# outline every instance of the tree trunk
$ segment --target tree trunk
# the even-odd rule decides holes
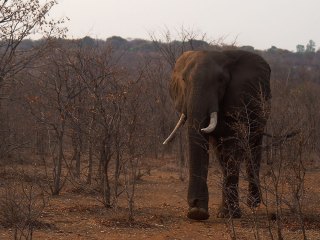
[[[52,194],[55,195],[59,195],[61,188],[61,174],[62,170],[63,154],[63,136],[60,136],[59,139],[59,153],[57,158],[55,162],[54,163],[54,183],[53,190]]]
[[[86,180],[87,184],[89,184],[90,186],[92,178],[93,162],[93,149],[92,151],[93,146],[92,142],[90,139],[89,147],[89,151],[88,155],[89,153],[88,160],[88,169],[87,182]]]
[[[109,164],[111,157],[109,147],[107,144],[108,144],[106,140],[103,140],[103,141],[100,154],[100,164],[102,168],[102,187],[104,203],[105,207],[110,208],[111,206],[111,192],[110,188],[108,172],[109,168]]]
[[[76,169],[75,173],[75,176],[78,178],[80,178],[81,166],[81,157],[80,146],[77,146],[75,150],[76,150],[75,155],[75,164],[76,162],[75,171]]]
[[[119,197],[118,196],[119,176],[120,178],[120,146],[117,146],[117,150],[115,164],[115,177],[114,190],[115,198]]]

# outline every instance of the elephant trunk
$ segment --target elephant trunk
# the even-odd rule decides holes
[[[208,199],[209,199],[207,182],[208,166],[209,160],[208,147],[208,135],[203,133],[196,127],[194,125],[188,124],[188,133],[189,155],[189,176],[188,199],[188,203],[190,208],[200,208],[208,210]]]
[[[188,107],[188,126],[189,160],[189,179],[188,198],[189,208],[200,208],[208,210],[208,198],[209,200],[207,181],[209,157],[208,151],[209,147],[209,133],[212,133],[216,126],[217,125],[218,99],[216,94],[212,94],[205,96],[208,93],[203,93],[203,91],[196,91],[197,89],[193,91],[193,94],[189,100]]]
[[[213,132],[217,125],[218,121],[219,102],[218,98],[217,93],[204,93],[203,87],[199,89],[194,89],[190,96],[189,101],[187,105],[188,107],[187,112],[188,110],[188,122],[198,129],[199,132],[202,133],[209,134]]]
[[[209,134],[213,132],[216,127],[218,119],[217,118],[218,113],[217,115],[218,108],[217,99],[212,99],[213,100],[208,102],[210,106],[203,105],[199,106],[193,103],[201,102],[199,103],[203,102],[201,100],[202,94],[199,94],[199,91],[193,91],[193,95],[190,96],[193,96],[189,99],[189,103],[187,104],[189,107],[188,111],[190,112],[189,124],[188,125],[192,124],[195,128],[194,124],[198,125],[199,123],[201,126],[201,132],[204,133]],[[167,144],[175,137],[176,133],[181,126],[185,123],[187,119],[186,114],[182,113],[178,122],[173,130],[167,138],[163,143],[163,146]],[[204,122],[208,121],[208,113],[210,113],[210,120],[208,124],[204,126]],[[183,112],[187,112],[187,108],[186,110],[185,108]],[[217,96],[214,94],[210,97],[212,98],[212,96]]]

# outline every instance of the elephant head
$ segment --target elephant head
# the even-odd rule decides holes
[[[226,89],[231,78],[232,67],[235,63],[237,59],[231,59],[219,52],[209,52],[203,51],[199,52],[191,51],[187,51],[177,60],[170,84],[170,95],[174,102],[176,110],[182,114],[176,126],[168,138],[164,142],[165,145],[173,138],[175,133],[179,127],[183,125],[187,118],[194,124],[201,125],[208,121],[208,125],[201,128],[201,131],[205,133],[211,133],[216,128],[217,122],[219,107],[224,96]]]
[[[258,126],[251,131],[253,132],[264,127],[265,119],[260,118],[259,108],[251,99],[258,98],[261,93],[267,101],[270,97],[270,67],[261,57],[253,53],[237,50],[228,51],[189,51],[182,54],[177,60],[169,87],[170,95],[174,102],[175,107],[181,116],[176,126],[170,135],[163,143],[167,144],[173,138],[178,128],[187,121],[189,144],[189,189],[188,194],[189,210],[188,217],[195,219],[207,219],[208,215],[208,191],[206,182],[208,169],[208,142],[209,136],[215,138],[213,142],[217,142],[223,138],[234,138],[236,133],[230,126],[232,122],[228,116],[237,111],[248,110],[250,113],[249,126]],[[232,176],[226,173],[224,177],[225,187],[229,189],[224,191],[234,195],[234,197],[223,196],[223,202],[224,216],[229,215],[225,212],[232,208],[237,211],[238,203],[236,187],[238,183],[237,173],[239,169],[236,161],[225,163],[229,158],[236,159],[240,156],[232,156],[231,149],[236,147],[234,143],[229,142],[220,148],[225,154],[220,156],[220,163],[223,168],[229,168],[224,172],[235,172]],[[249,136],[251,142],[257,142],[257,146],[261,146],[262,132]],[[257,183],[250,184],[252,190],[252,195],[258,195]],[[252,180],[256,181],[257,165],[253,170],[249,170]],[[254,151],[252,155],[257,156],[256,162],[260,162],[260,154]],[[240,216],[240,210],[239,213],[231,216]]]

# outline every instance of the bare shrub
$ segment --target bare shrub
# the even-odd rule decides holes
[[[307,233],[304,220],[307,201],[305,197],[307,193],[305,186],[305,179],[311,166],[313,169],[313,162],[310,161],[311,157],[311,153],[315,151],[318,140],[315,136],[317,134],[318,124],[313,120],[315,116],[319,116],[315,106],[318,106],[319,102],[315,97],[315,94],[319,89],[310,88],[308,84],[284,86],[281,82],[273,81],[273,95],[271,112],[265,132],[265,139],[262,148],[264,162],[262,160],[260,178],[260,189],[262,197],[262,205],[263,211],[254,208],[250,210],[249,219],[251,219],[254,239],[260,239],[262,236],[263,228],[259,222],[266,221],[270,239],[285,239],[284,223],[290,218],[297,219],[297,223],[301,231],[302,238],[307,240]],[[236,137],[243,157],[247,161],[254,161],[254,157],[252,154],[252,147],[249,140],[251,130],[249,121],[250,117],[242,114],[236,114],[232,117],[236,120],[233,127],[238,134]],[[251,99],[259,104],[262,115],[268,116],[270,112],[270,108],[262,99]],[[237,234],[232,220],[227,221],[230,231],[231,237],[236,238]],[[248,182],[248,178],[245,173],[241,173],[243,179]],[[248,203],[243,201],[245,205]]]
[[[45,195],[43,191],[34,181],[25,184],[24,178],[25,174],[23,172],[20,176],[23,178],[16,178],[8,184],[5,188],[1,189],[0,194],[0,224],[8,228],[13,228],[13,239],[32,239],[34,230],[41,226],[39,219],[46,204],[48,200]]]
[[[308,82],[300,85],[281,86],[279,82],[274,82],[275,87],[274,91],[275,95],[273,102],[272,114],[267,128],[271,135],[283,137],[274,138],[269,141],[268,151],[267,155],[269,164],[265,167],[265,172],[262,178],[264,182],[265,194],[264,203],[269,211],[275,211],[275,218],[277,225],[277,234],[278,238],[283,238],[283,232],[282,221],[284,221],[287,209],[298,219],[301,230],[303,239],[307,239],[307,235],[304,220],[304,210],[306,202],[305,196],[306,192],[305,185],[305,177],[309,168],[312,167],[310,160],[311,154],[314,150],[314,144],[318,141],[315,137],[315,131],[318,127],[313,120],[314,117],[317,113],[314,106],[320,103],[315,98],[311,101],[307,101],[307,99],[312,99],[315,89],[308,88]],[[291,138],[286,137],[293,132],[297,133]],[[309,96],[306,100],[305,96]]]
[[[39,58],[43,57],[51,47],[51,38],[58,37],[63,37],[66,31],[62,26],[65,19],[55,20],[49,18],[49,13],[57,1],[47,1],[43,3],[32,0],[12,0],[8,1],[1,1],[0,6],[0,109],[1,113],[0,124],[0,163],[6,163],[5,160],[13,153],[22,148],[25,148],[28,143],[28,141],[20,131],[20,124],[19,120],[23,117],[18,113],[20,109],[15,107],[13,99],[17,98],[15,89],[17,85],[22,84],[22,79],[19,75],[19,73],[39,62]],[[36,32],[40,36],[47,37],[41,41],[35,42],[26,39]]]

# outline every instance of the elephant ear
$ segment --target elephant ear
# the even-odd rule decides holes
[[[224,102],[225,110],[231,106],[236,107],[243,107],[243,102],[250,103],[254,103],[253,99],[259,99],[261,96],[261,89],[265,98],[269,99],[271,95],[270,92],[270,67],[261,56],[253,53],[240,50],[235,50],[231,51],[223,51],[230,59],[226,66],[230,73],[231,79],[226,90],[223,102]]]
[[[192,60],[192,56],[194,56],[195,51],[188,51],[186,52],[185,52],[177,59],[170,83],[169,88],[170,95],[174,102],[176,110],[181,113],[183,113],[187,116],[186,107],[187,84],[187,79],[189,75],[191,67],[190,63]]]
[[[185,107],[186,83],[184,79],[183,74],[180,72],[174,71],[172,78],[170,82],[169,88],[169,92],[171,97],[174,102],[175,108],[178,112],[187,114],[186,113]]]

